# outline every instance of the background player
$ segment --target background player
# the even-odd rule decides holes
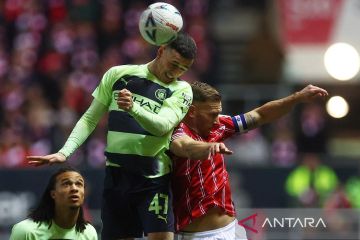
[[[89,240],[97,240],[97,233],[94,227],[84,219],[82,206],[84,202],[85,186],[85,181],[81,174],[73,168],[68,167],[60,169],[51,176],[47,186],[37,207],[29,214],[29,218],[14,225],[10,238],[10,240],[24,240],[47,239],[66,239]]]

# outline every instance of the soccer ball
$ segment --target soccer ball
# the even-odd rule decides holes
[[[159,46],[170,42],[176,38],[178,33],[181,29],[183,25],[183,20],[181,15],[179,11],[173,6],[167,3],[157,2],[149,5],[147,9],[142,12],[139,23],[139,29],[142,36],[148,43]]]

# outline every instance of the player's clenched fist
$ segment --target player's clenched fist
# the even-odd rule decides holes
[[[118,94],[117,104],[119,108],[125,111],[130,111],[133,105],[132,97],[132,93],[128,90],[126,89],[122,89]]]

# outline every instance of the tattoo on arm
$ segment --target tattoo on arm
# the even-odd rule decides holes
[[[258,118],[252,113],[248,113],[244,115],[246,120],[247,125],[249,130],[256,128],[258,125]]]

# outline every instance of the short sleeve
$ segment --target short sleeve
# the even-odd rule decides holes
[[[219,117],[219,121],[221,125],[225,127],[222,138],[225,139],[231,137],[233,134],[238,132],[235,124],[234,121],[233,117],[226,115],[220,115]]]
[[[86,227],[85,234],[86,235],[86,239],[93,240],[98,240],[98,235],[95,229],[92,225],[88,223]]]
[[[182,122],[178,127],[175,128],[171,137],[171,141],[173,141],[183,136],[187,135],[183,127],[184,126]]]

